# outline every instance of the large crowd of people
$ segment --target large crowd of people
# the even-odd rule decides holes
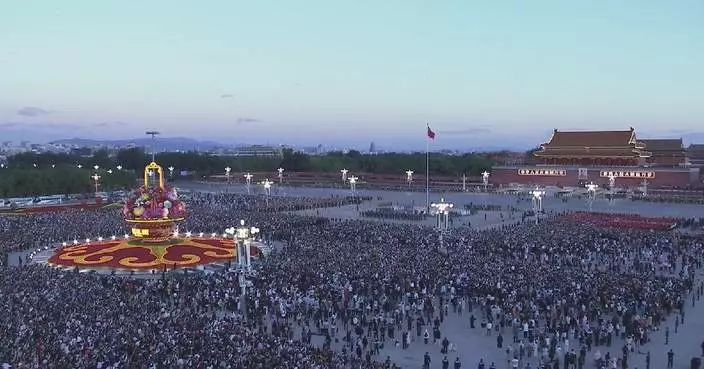
[[[314,199],[290,196],[268,199],[258,196],[195,193],[184,196],[190,213],[181,230],[214,231],[236,224],[241,218],[261,229],[263,234],[284,244],[255,266],[245,300],[241,300],[237,270],[210,274],[176,272],[151,279],[63,271],[24,260],[22,265],[0,267],[0,350],[0,363],[16,368],[388,368],[397,367],[385,353],[395,349],[424,348],[427,354],[412,367],[469,368],[483,359],[470,348],[457,349],[458,343],[448,337],[448,321],[462,315],[474,329],[484,329],[511,361],[582,368],[588,352],[615,342],[636,346],[647,345],[650,336],[669,314],[677,313],[684,319],[689,291],[702,292],[694,273],[701,268],[704,240],[701,236],[625,229],[604,229],[565,218],[480,231],[460,226],[442,233],[443,252],[439,252],[440,232],[424,225],[356,220],[333,221],[289,212],[323,206],[341,206],[362,201],[358,198]],[[34,249],[70,239],[123,233],[127,230],[117,209],[0,217],[0,251],[7,257],[11,251]],[[606,367],[627,366],[631,351],[599,357]]]

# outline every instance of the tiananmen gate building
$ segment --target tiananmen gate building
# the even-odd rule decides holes
[[[634,128],[620,131],[562,131],[555,129],[550,139],[540,147],[524,165],[493,167],[490,180],[493,185],[504,185],[516,184],[550,186],[580,186],[592,182],[601,186],[608,186],[609,176],[615,176],[617,186],[640,186],[645,180],[651,187],[683,187],[698,183],[700,176],[699,168],[691,166],[681,139],[648,139],[638,140]]]

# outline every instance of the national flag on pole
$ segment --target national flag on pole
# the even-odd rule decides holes
[[[434,139],[435,137],[435,133],[428,125],[427,128],[427,137],[430,139]]]

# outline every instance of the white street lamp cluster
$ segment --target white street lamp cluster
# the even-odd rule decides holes
[[[342,181],[344,184],[347,180],[347,175],[349,171],[346,169],[345,169],[340,170],[340,171],[342,175]]]
[[[589,182],[591,183],[585,185],[585,186],[587,190],[587,200],[589,208],[589,211],[592,211],[593,205],[594,200],[595,202],[596,196],[596,192],[599,186],[598,185],[593,183],[594,182]]]
[[[358,177],[354,176],[349,177],[350,189],[353,194],[356,192],[356,186],[358,178]]]
[[[408,170],[405,172],[407,176],[407,181],[409,189],[413,181],[413,177],[414,171],[410,170]]]
[[[251,183],[253,176],[252,174],[248,173],[247,172],[244,176],[246,183],[247,193],[250,194]]]
[[[227,180],[226,187],[226,192],[229,192],[230,178],[230,173],[232,169],[232,168],[228,166],[225,168],[226,180]]]
[[[535,216],[535,223],[538,224],[539,215],[542,211],[543,207],[542,201],[544,196],[545,196],[546,192],[542,190],[537,186],[536,189],[529,192],[532,197],[532,201],[533,209]]]
[[[277,170],[278,174],[279,183],[281,186],[283,179],[283,172],[286,171],[282,168],[278,168]]]
[[[431,203],[430,206],[435,209],[436,214],[437,218],[437,227],[441,230],[447,230],[449,227],[449,212],[454,206],[454,204],[447,202],[445,202],[444,198],[441,198],[439,203]]]
[[[487,186],[488,188],[490,174],[488,171],[484,171],[482,174],[482,180],[484,187],[484,191],[487,192]]]

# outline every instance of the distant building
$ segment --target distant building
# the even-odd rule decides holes
[[[275,146],[255,145],[251,145],[249,146],[244,146],[235,148],[232,152],[232,155],[236,156],[255,157],[278,157],[282,156],[283,152],[283,148]]]
[[[494,185],[518,184],[546,186],[581,186],[593,182],[601,187],[607,186],[611,176],[620,185],[629,187],[638,186],[647,183],[655,187],[684,186],[697,183],[699,179],[699,168],[690,168],[687,156],[680,139],[641,140],[636,138],[635,130],[631,128],[627,130],[607,131],[562,131],[555,129],[551,138],[540,146],[539,150],[533,152],[530,165],[499,166],[492,168],[491,180]]]
[[[687,148],[687,152],[689,159],[690,164],[695,167],[704,167],[704,144],[692,144]]]

